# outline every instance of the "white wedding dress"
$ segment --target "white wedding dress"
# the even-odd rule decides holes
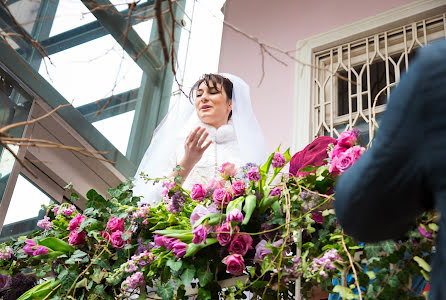
[[[183,188],[190,190],[194,184],[205,184],[210,180],[214,178],[221,178],[218,170],[224,162],[229,162],[234,164],[238,167],[241,167],[240,151],[238,145],[232,121],[230,120],[227,124],[217,128],[201,123],[200,126],[205,127],[209,135],[207,140],[212,140],[212,144],[206,150],[198,163],[193,168],[183,184]],[[176,154],[177,161],[180,161],[184,155],[184,144],[178,147]]]

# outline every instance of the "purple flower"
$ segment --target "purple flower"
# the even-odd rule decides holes
[[[174,244],[172,253],[178,258],[181,258],[186,254],[187,244],[183,242],[178,241],[180,242],[178,242]]]
[[[203,241],[205,245],[206,243],[206,238],[208,233],[206,228],[201,224],[200,225],[193,229],[192,234],[193,232],[194,236],[192,242],[195,244],[201,244]]]
[[[342,262],[343,260],[341,256],[338,253],[336,249],[332,249],[326,252],[325,252],[323,256],[319,258],[314,258],[312,264],[312,269],[314,273],[318,273],[324,277],[328,277],[328,275],[325,271],[334,271],[336,268],[334,264],[334,263],[338,261]]]
[[[67,216],[71,216],[75,211],[76,209],[74,205],[72,205],[68,208],[64,208],[62,209],[62,213]]]
[[[136,271],[137,269],[137,267],[134,261],[132,260],[131,260],[127,262],[124,267],[125,272],[130,273],[132,273]]]
[[[277,187],[273,189],[272,189],[269,195],[269,196],[273,197],[274,196],[279,196],[280,198],[281,192],[281,188]]]
[[[273,157],[272,164],[273,167],[276,168],[280,168],[284,166],[286,162],[286,158],[281,154],[282,153],[276,152]]]
[[[142,272],[137,272],[132,275],[128,277],[124,280],[122,284],[122,288],[127,291],[132,291],[139,286],[143,285],[145,282],[144,277]]]
[[[267,256],[267,255],[272,253],[270,249],[269,249],[264,246],[268,243],[267,242],[266,240],[262,240],[255,246],[256,251],[254,259],[261,264],[263,259]]]
[[[9,288],[11,284],[12,280],[12,277],[7,274],[0,274],[0,292],[1,292]]]
[[[172,197],[170,199],[170,204],[167,208],[168,211],[174,214],[176,214],[180,212],[183,205],[185,201],[183,193],[180,191],[176,191]]]
[[[48,254],[48,248],[44,246],[38,246],[34,247],[36,248],[34,252],[33,251],[33,256],[41,255],[45,255]]]
[[[57,214],[59,209],[59,205],[55,205],[52,210],[55,215]]]
[[[178,240],[180,239],[166,237],[165,242],[166,240],[166,247],[169,251],[173,249],[175,245],[176,244],[182,241]]]
[[[191,226],[195,226],[193,225],[202,217],[208,214],[209,214],[209,212],[205,207],[201,205],[197,205],[192,212],[190,219]]]
[[[423,228],[424,227],[420,225],[419,227],[418,225],[418,229],[421,235],[427,238],[432,238],[432,234],[427,231]]]
[[[243,222],[244,218],[242,213],[236,208],[235,208],[231,210],[227,216],[226,221],[229,222]]]
[[[244,181],[238,180],[232,184],[232,191],[235,197],[237,197],[243,195],[245,192],[245,188],[246,186]]]
[[[0,260],[7,260],[11,258],[13,252],[12,249],[8,246],[7,245],[4,249],[0,249]]]
[[[26,255],[33,255],[34,249],[32,248],[36,247],[36,245],[34,241],[30,239],[26,239],[25,241],[26,245],[23,248],[24,251]]]
[[[49,217],[48,216],[44,216],[44,219],[40,220],[37,222],[37,226],[43,229],[48,230],[52,228],[53,227],[53,223],[51,222]]]
[[[250,171],[248,171],[247,176],[248,176],[248,180],[253,181],[260,181],[261,177],[260,176],[259,168],[255,167],[252,167]]]

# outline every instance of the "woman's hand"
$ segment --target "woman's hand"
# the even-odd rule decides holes
[[[186,139],[185,144],[185,154],[183,160],[187,165],[193,167],[201,158],[204,152],[211,145],[212,141],[205,142],[209,134],[206,130],[206,128],[203,128],[199,126],[191,132]]]
[[[181,170],[173,172],[168,176],[174,178],[181,175],[181,184],[182,184],[198,161],[200,160],[204,152],[211,145],[212,141],[205,142],[205,141],[209,134],[206,129],[201,127],[198,127],[190,133],[186,139],[185,144],[185,155],[179,163]]]

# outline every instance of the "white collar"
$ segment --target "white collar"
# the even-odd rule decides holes
[[[206,129],[209,133],[210,138],[217,143],[224,143],[230,141],[237,139],[236,138],[235,132],[232,119],[230,119],[227,124],[220,126],[218,129],[214,127],[204,123],[200,122],[200,126],[205,127]]]

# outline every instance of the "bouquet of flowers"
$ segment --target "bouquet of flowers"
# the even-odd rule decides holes
[[[229,161],[219,168],[220,178],[210,178],[207,184],[195,184],[190,192],[179,185],[180,179],[155,178],[164,188],[160,205],[152,206],[142,203],[140,198],[132,195],[132,181],[121,184],[115,189],[109,189],[110,199],[106,199],[93,190],[88,191],[86,209],[81,212],[72,203],[46,206],[46,216],[37,223],[41,229],[26,237],[20,237],[0,246],[0,295],[5,299],[146,299],[148,294],[156,294],[163,299],[186,299],[193,294],[198,299],[282,298],[311,297],[314,286],[319,286],[345,299],[390,297],[410,299],[412,278],[417,275],[428,276],[430,253],[438,226],[434,223],[435,215],[424,215],[420,221],[419,229],[410,233],[407,241],[394,242],[390,241],[378,244],[359,244],[352,238],[344,234],[337,224],[332,204],[334,197],[333,189],[336,178],[355,162],[365,150],[358,144],[356,131],[345,131],[334,144],[329,146],[327,162],[321,166],[306,166],[301,170],[307,175],[297,177],[282,173],[291,158],[288,150],[282,153],[277,149],[263,165],[248,164],[239,169]],[[75,202],[78,197],[74,193],[70,199]]]

